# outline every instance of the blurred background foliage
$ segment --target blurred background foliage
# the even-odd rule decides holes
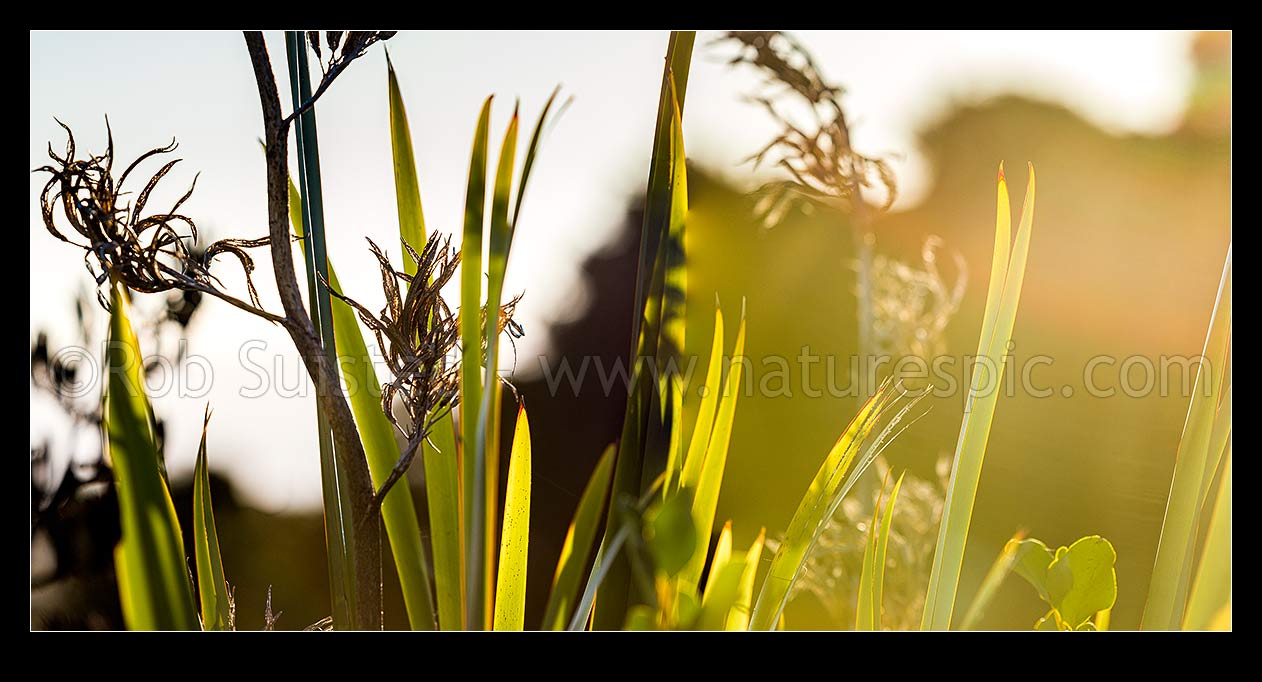
[[[1037,162],[1040,182],[1037,223],[1016,330],[1015,366],[1036,353],[1056,359],[1034,372],[1037,383],[1057,390],[1051,397],[1004,396],[993,425],[960,590],[969,600],[1004,543],[1019,528],[1054,545],[1093,533],[1109,538],[1117,550],[1118,598],[1111,617],[1114,630],[1138,628],[1184,417],[1190,383],[1168,396],[1094,398],[1085,394],[1081,371],[1092,356],[1191,356],[1200,352],[1230,232],[1230,33],[1203,34],[1192,46],[1198,71],[1183,124],[1167,136],[1112,135],[1057,104],[1007,97],[952,107],[920,131],[921,145],[934,166],[933,185],[923,202],[909,210],[879,215],[874,224],[877,254],[917,270],[926,238],[938,237],[937,264],[947,284],[966,276],[965,294],[939,341],[948,355],[970,354],[976,345],[991,249],[996,164],[1005,159],[1014,182],[1024,183],[1023,161]],[[848,358],[855,350],[854,246],[844,213],[795,210],[771,230],[754,218],[752,200],[726,179],[748,168],[716,169],[690,164],[689,278],[686,356],[708,354],[715,294],[731,318],[745,297],[749,319],[747,385],[763,389],[741,396],[717,518],[732,518],[735,546],[747,546],[765,525],[770,539],[784,530],[798,497],[859,402],[857,397],[827,397],[827,386],[850,387]],[[888,571],[885,626],[916,627],[943,491],[939,461],[954,451],[964,394],[951,397],[926,399],[927,415],[893,444],[837,517],[785,617],[789,628],[852,628],[854,583],[873,500],[885,467],[910,473],[895,519]],[[118,528],[112,490],[93,474],[36,471],[40,453],[33,447],[32,628],[121,628],[110,559]],[[304,628],[330,613],[320,516],[268,514],[238,505],[226,480],[211,479],[226,576],[234,588],[240,629],[262,629],[269,585],[279,629]],[[592,371],[581,390],[550,395],[543,378],[516,384],[531,413],[537,503],[533,513],[529,576],[550,576],[575,505],[600,452],[619,433],[625,396],[604,396]],[[641,200],[636,200],[615,239],[583,265],[590,304],[582,317],[550,328],[551,361],[596,356],[607,365],[627,356]],[[1045,608],[1021,581],[1007,581],[980,627],[1027,629]],[[794,369],[805,346],[812,355],[837,358],[831,378],[823,360],[811,365],[810,384],[826,396],[808,397],[799,371],[786,372],[757,359],[779,355]],[[386,571],[386,627],[407,627],[396,577]],[[185,533],[192,527],[190,482],[175,479],[173,494]],[[527,624],[541,619],[548,586],[527,585]],[[425,527],[421,467],[412,467],[411,482]],[[1097,369],[1096,384],[1117,386],[1117,365]],[[512,440],[512,418],[501,426],[505,449]],[[165,446],[196,449],[193,442]],[[969,267],[957,269],[957,252]]]

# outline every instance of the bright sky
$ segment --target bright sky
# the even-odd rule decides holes
[[[415,32],[403,32],[388,42],[409,114],[428,228],[452,233],[460,224],[471,139],[478,110],[487,94],[497,95],[491,127],[497,144],[517,96],[528,127],[556,83],[575,100],[545,141],[525,204],[506,283],[507,292],[526,291],[517,314],[528,332],[517,348],[524,358],[547,352],[546,325],[581,313],[586,300],[578,277],[581,260],[606,242],[645,183],[667,32]],[[845,86],[855,147],[868,155],[894,154],[903,207],[912,206],[926,193],[930,170],[915,146],[915,131],[948,105],[1010,92],[1058,102],[1113,131],[1161,133],[1178,123],[1192,75],[1188,32],[799,32],[795,36],[813,52],[826,77]],[[30,169],[44,165],[49,140],[60,153],[65,141],[54,115],[75,129],[81,152],[103,153],[107,113],[122,162],[178,137],[180,163],[150,206],[170,204],[200,170],[195,196],[184,207],[211,239],[267,233],[259,102],[242,36],[235,32],[31,32]],[[320,492],[312,398],[281,396],[305,377],[286,334],[219,302],[205,304],[190,332],[189,349],[215,368],[210,390],[199,390],[200,372],[193,371],[184,391],[156,398],[157,409],[168,415],[168,465],[176,477],[192,469],[204,403],[216,408],[210,434],[211,465],[232,475],[249,503],[273,510],[317,508]],[[376,45],[338,80],[317,107],[330,253],[348,290],[357,286],[373,308],[380,306],[378,277],[363,236],[397,251],[397,220],[392,178],[384,52]],[[760,108],[740,102],[761,80],[754,73],[725,67],[728,50],[708,46],[718,33],[700,32],[689,81],[684,128],[689,158],[740,182],[751,181],[741,161],[777,132]],[[76,342],[73,296],[90,283],[78,251],[46,235],[35,203],[47,175],[32,174],[28,199],[31,228],[31,336],[48,329],[53,349]],[[69,431],[50,401],[31,392],[31,444],[52,436],[54,452],[70,452]],[[259,382],[254,364],[280,370],[283,385],[259,398],[240,397]],[[283,40],[278,31],[267,36],[285,107],[289,104]],[[266,304],[275,285],[265,262],[255,274]]]

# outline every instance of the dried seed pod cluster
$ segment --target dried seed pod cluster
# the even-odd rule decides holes
[[[412,275],[397,271],[382,250],[368,238],[369,248],[379,262],[386,305],[377,316],[364,306],[330,287],[330,294],[354,308],[363,322],[373,331],[382,355],[386,360],[393,378],[382,386],[382,409],[395,427],[409,439],[409,452],[426,437],[434,424],[456,404],[459,394],[459,367],[453,355],[459,341],[459,317],[453,313],[440,292],[453,276],[460,262],[459,252],[450,246],[450,237],[434,235],[419,254],[404,241],[403,246],[416,265],[416,272]],[[520,327],[512,318],[519,296],[500,307],[497,331],[520,337]],[[407,418],[401,419],[393,408],[396,397],[403,406]],[[407,285],[405,292],[399,285],[400,280]],[[481,318],[485,323],[486,311],[481,310]]]
[[[181,159],[170,160],[158,169],[131,203],[123,204],[124,184],[143,161],[176,150],[176,143],[149,150],[130,164],[116,181],[113,176],[114,144],[107,120],[107,148],[105,154],[78,159],[72,129],[58,121],[69,137],[64,156],[58,156],[49,145],[49,156],[55,163],[35,170],[52,176],[39,197],[46,230],[59,239],[85,250],[85,264],[98,285],[97,299],[104,308],[109,306],[100,286],[112,276],[134,291],[153,293],[175,290],[204,292],[222,298],[252,312],[264,314],[251,278],[255,265],[246,249],[269,245],[270,239],[226,239],[212,243],[202,251],[196,245],[198,234],[195,222],[178,210],[192,195],[197,179],[167,212],[143,214],[154,189]],[[223,293],[218,280],[208,271],[212,260],[221,253],[236,257],[244,271],[251,305]],[[86,243],[67,237],[57,225],[58,208],[69,225]]]
[[[306,35],[309,45],[321,62],[322,69],[326,74],[352,60],[362,56],[369,47],[376,42],[390,40],[398,31],[324,31],[324,41],[327,48],[327,62],[321,44],[321,36],[319,31],[307,31]]]

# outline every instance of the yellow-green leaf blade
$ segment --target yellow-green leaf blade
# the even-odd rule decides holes
[[[115,555],[122,560],[116,568],[125,623],[130,630],[197,630],[199,625],[177,517],[162,469],[161,458],[154,435],[152,411],[145,391],[139,343],[129,319],[129,307],[122,284],[112,283],[109,335],[106,363],[107,377],[103,409],[104,445],[113,471],[118,494],[122,538]]]
[[[658,362],[664,362],[672,356],[682,355],[685,346],[687,282],[685,231],[688,209],[686,158],[682,127],[681,106],[671,106],[671,115],[669,167],[670,176],[669,195],[669,213],[662,254],[664,267],[662,285],[661,321],[659,329],[660,337],[657,347]],[[675,93],[676,86],[674,74],[668,74],[673,102],[681,101]]]
[[[524,626],[525,598],[529,536],[531,495],[531,453],[530,432],[525,406],[519,409],[510,459],[506,501],[503,521],[504,527],[494,605],[494,630],[522,630]]]
[[[1214,617],[1224,608],[1228,609],[1227,623],[1230,628],[1230,615],[1232,567],[1231,539],[1232,535],[1232,463],[1229,443],[1224,466],[1224,471],[1216,499],[1196,576],[1191,588],[1183,630],[1202,630],[1215,629]]]
[[[486,346],[486,374],[478,425],[475,456],[475,476],[483,480],[485,512],[485,562],[486,589],[489,595],[493,589],[492,578],[495,574],[495,558],[499,480],[499,438],[501,419],[501,389],[498,377],[499,309],[512,239],[512,225],[509,220],[509,210],[518,126],[518,114],[515,109],[502,143],[492,194],[487,271],[487,297],[483,336]],[[488,601],[486,617],[489,625],[492,604]]]
[[[722,312],[716,296],[714,331],[713,335],[712,348],[707,369],[704,388],[696,420],[684,462],[680,485],[696,488],[699,481],[702,466],[713,428],[715,415],[721,391],[722,365],[724,342],[724,326]]]
[[[685,390],[682,379],[679,375],[673,373],[666,377],[668,399],[665,403],[668,407],[667,419],[669,424],[670,434],[662,489],[663,499],[676,492],[682,478],[685,456],[683,452],[684,430],[684,416],[683,397]]]
[[[680,582],[683,589],[695,589],[705,564],[705,552],[713,525],[723,478],[739,394],[742,389],[741,379],[743,370],[746,323],[743,309],[731,365],[717,410],[715,421],[698,480],[693,505],[693,514],[703,549],[695,554],[681,575]]]
[[[391,142],[396,199],[401,238],[419,252],[426,243],[426,234],[419,185],[407,115],[394,67],[387,52],[389,113]],[[416,264],[405,252],[403,260],[406,274],[413,275],[416,271]]]
[[[901,473],[892,491],[884,511],[878,536],[874,560],[875,576],[873,586],[873,607],[874,629],[880,630],[883,599],[883,586],[886,558],[889,540],[891,535],[893,518],[904,475]]]
[[[941,522],[922,622],[922,630],[947,630],[950,626],[973,508],[995,410],[1001,391],[997,389],[1002,378],[1023,284],[1032,228],[1036,189],[1034,169],[1031,164],[1021,219],[1007,264],[1000,259],[1008,254],[1007,233],[1011,219],[1007,209],[1006,182],[1000,175],[1000,197],[998,204],[995,254],[982,335],[979,344],[979,363],[974,370],[952,469],[951,480]],[[996,298],[996,278],[1002,283],[1001,294]]]
[[[872,603],[874,572],[873,568],[876,525],[876,519],[875,514],[869,527],[862,558],[861,570],[857,593],[855,631],[872,631],[876,629]]]
[[[856,612],[856,630],[865,631],[875,631],[880,630],[885,562],[895,506],[904,476],[900,475],[892,491],[882,514],[879,518],[874,514],[869,531],[869,538],[865,551],[859,586],[858,605]],[[887,479],[882,485],[882,492],[887,484]]]
[[[711,562],[711,570],[706,583],[703,598],[715,585],[718,573],[717,569],[731,559],[732,551],[732,528],[731,521],[727,520],[722,530]]]
[[[485,206],[487,151],[491,97],[483,105],[476,127],[467,186],[461,253],[461,289],[459,323],[461,342],[460,415],[460,461],[465,558],[465,623],[468,628],[481,627],[485,618],[487,602],[485,542],[486,518],[483,486],[486,475],[478,476],[475,468],[485,465],[475,455],[482,400],[482,329],[481,318],[483,222]]]
[[[436,423],[428,439],[421,446],[426,479],[426,494],[430,525],[436,597],[440,628],[444,630],[459,630],[463,628],[461,554],[459,516],[459,495],[460,489],[454,420],[449,412]]]
[[[203,630],[232,630],[230,601],[213,513],[207,460],[206,433],[210,415],[208,410],[202,434],[195,466],[193,492],[193,519],[196,571]]]
[[[708,583],[702,602],[701,613],[698,620],[697,629],[708,631],[720,631],[726,629],[726,620],[741,594],[742,578],[745,572],[746,560],[744,556],[733,557],[729,555],[726,561],[711,568],[716,574]]]
[[[439,625],[443,630],[457,630],[463,627],[460,540],[460,485],[455,442],[454,421],[449,411],[434,425],[429,436],[422,444],[422,462],[425,470],[426,492],[434,568],[434,579]],[[417,171],[406,110],[395,70],[387,52],[392,154],[400,236],[403,241],[418,251],[427,243],[427,237]],[[405,273],[415,275],[417,263],[405,253],[403,258]]]
[[[1214,473],[1206,470],[1213,438],[1215,417],[1223,394],[1224,372],[1230,350],[1232,316],[1231,251],[1229,247],[1203,353],[1204,361],[1198,368],[1184,429],[1175,458],[1175,467],[1141,626],[1145,630],[1175,630],[1184,623],[1187,593],[1192,576],[1192,561],[1207,484],[1203,480]]]
[[[764,527],[746,554],[744,571],[742,575],[739,593],[727,617],[725,626],[726,630],[737,631],[746,630],[748,626],[756,576],[763,548],[765,544],[766,532]]]

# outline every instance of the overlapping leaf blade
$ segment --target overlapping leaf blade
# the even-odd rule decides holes
[[[1175,460],[1175,468],[1141,627],[1146,630],[1167,630],[1180,628],[1185,619],[1185,610],[1204,498],[1208,490],[1208,480],[1216,474],[1210,467],[1220,453],[1210,451],[1216,439],[1226,441],[1226,433],[1218,439],[1214,438],[1215,422],[1221,416],[1229,433],[1231,416],[1229,406],[1226,413],[1220,415],[1219,407],[1224,398],[1230,354],[1232,316],[1231,251],[1229,247],[1203,353],[1204,361],[1198,368],[1187,417]]]
[[[655,476],[645,470],[645,445],[661,435],[649,431],[654,384],[643,367],[643,360],[658,358],[658,332],[656,327],[660,319],[665,275],[665,259],[661,256],[670,228],[673,169],[683,164],[683,159],[672,161],[674,117],[682,115],[695,31],[674,31],[669,41],[662,80],[647,190],[645,217],[640,242],[632,333],[632,378],[614,474],[613,490],[610,497],[610,518],[614,515],[613,506],[625,497],[636,498]],[[611,557],[601,593],[595,604],[592,623],[595,629],[610,630],[620,628],[625,623],[630,595],[631,568],[624,556]],[[602,538],[600,554],[613,553],[613,540],[619,529],[610,525]]]
[[[1215,617],[1226,608],[1226,627],[1230,630],[1230,615],[1232,567],[1231,537],[1232,533],[1232,464],[1229,444],[1223,475],[1220,483],[1195,579],[1191,587],[1183,629],[1190,630],[1219,629],[1215,622]]]
[[[881,615],[886,554],[891,531],[894,510],[903,480],[903,475],[900,475],[891,493],[879,522],[874,513],[859,584],[858,607],[856,611],[856,630],[871,631],[881,630]]]
[[[693,506],[693,515],[703,547],[707,546],[717,508],[729,447],[738,399],[742,389],[742,378],[746,325],[743,308],[732,361],[716,413],[715,421],[705,455],[705,459],[699,469]],[[681,589],[695,589],[705,564],[706,554],[704,549],[694,555],[680,577]],[[712,363],[719,358],[712,358]]]

